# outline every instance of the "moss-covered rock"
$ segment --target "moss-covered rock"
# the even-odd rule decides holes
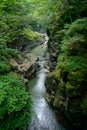
[[[62,111],[69,120],[74,127],[75,128],[81,128],[81,125],[85,123],[86,125],[87,117],[87,110],[86,112],[87,104],[87,84],[87,59],[87,19],[85,16],[84,18],[78,19],[73,22],[70,24],[63,24],[63,28],[62,26],[60,30],[59,26],[61,22],[59,20],[59,25],[56,25],[51,35],[52,38],[50,38],[48,45],[50,51],[48,52],[52,53],[52,51],[54,51],[58,58],[57,59],[57,64],[53,71],[51,77],[50,76],[50,81],[49,83],[49,79],[47,76],[48,83],[46,80],[47,84],[47,88],[46,86],[47,92],[47,98],[49,97],[50,100],[49,101],[52,106],[54,106],[55,109],[58,110]],[[52,92],[54,89],[55,87],[55,93],[53,99],[52,96]],[[55,85],[53,84],[55,81]],[[60,19],[62,19],[61,16]]]

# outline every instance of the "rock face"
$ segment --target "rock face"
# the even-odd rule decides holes
[[[20,61],[11,58],[9,62],[9,63],[15,72],[19,74],[21,79],[26,83],[27,83],[29,78],[31,78],[34,74],[37,68],[37,62],[36,64],[37,58],[38,57],[34,57],[36,56],[32,54],[27,52],[23,52],[22,55],[23,56],[21,60],[18,60]]]
[[[44,69],[44,73],[48,74],[49,73],[51,72],[47,69]]]
[[[19,39],[17,39],[13,45],[15,46],[11,48],[17,48],[15,49],[20,50],[21,54],[21,59],[12,59],[14,58],[9,59],[9,64],[12,68],[13,72],[17,73],[24,82],[27,83],[29,78],[30,78],[35,75],[36,70],[39,66],[38,62],[39,58],[34,54],[33,54],[32,50],[39,46],[43,43],[45,43],[46,39],[45,36],[46,38],[45,34],[40,34],[39,32],[35,32],[32,30],[31,29],[30,33],[28,29],[26,29],[25,28],[24,33],[22,37],[19,37]],[[45,70],[46,73],[49,73],[47,72],[49,71]]]
[[[46,81],[46,90],[47,94],[46,92],[46,98],[49,103],[53,106],[53,104],[56,94],[56,83],[52,76],[52,73],[51,73],[47,76]]]
[[[14,43],[12,47],[13,48],[17,49],[23,52],[24,51],[29,50],[27,51],[32,51],[30,50],[40,45],[45,42],[45,38],[44,34],[41,34],[37,32],[33,32],[33,34],[31,34],[27,29],[27,33],[25,33],[17,39]],[[32,35],[30,36],[34,35],[35,36],[31,38],[31,37],[27,35]]]
[[[50,37],[48,44],[49,56],[49,60],[48,64],[50,68],[51,73],[48,74],[46,81],[46,98],[49,103],[50,104],[54,107],[56,111],[61,111],[66,118],[68,119],[71,124],[73,130],[81,129],[86,130],[87,128],[87,83],[87,57],[87,48],[86,50],[87,42],[86,38],[87,28],[87,18],[84,18],[77,20],[71,24],[67,30],[65,30],[66,32],[64,35],[64,30],[62,30],[58,31],[58,27],[55,27]],[[82,26],[81,30],[80,27],[80,26]],[[83,26],[84,24],[84,28]],[[80,28],[80,32],[79,30]]]
[[[69,95],[65,92],[67,91],[65,87],[64,86],[65,84],[63,80],[61,78],[60,80],[62,81],[59,81],[55,79],[53,74],[52,73],[48,75],[46,81],[46,98],[50,105],[54,107],[57,112],[61,112],[62,114],[62,118],[65,117],[66,117],[66,118],[69,122],[67,123],[71,123],[69,125],[71,124],[72,129],[75,129],[77,126],[77,128],[79,127],[82,120],[81,111],[80,107],[79,109],[80,105],[80,101],[81,99],[80,96],[78,100],[78,97],[73,97],[72,94],[69,94],[73,92],[71,92],[69,93],[68,91]]]

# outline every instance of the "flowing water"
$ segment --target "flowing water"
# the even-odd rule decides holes
[[[45,85],[46,74],[44,72],[44,67],[45,61],[44,59],[46,58],[43,58],[44,51],[46,50],[45,47],[46,46],[45,43],[43,47],[40,46],[38,47],[34,50],[33,49],[33,53],[36,55],[37,53],[37,56],[41,56],[39,57],[40,61],[40,69],[38,70],[35,78],[29,81],[29,91],[31,95],[33,102],[33,108],[31,112],[31,118],[28,128],[28,130],[65,130],[65,128],[63,128],[60,124],[59,125],[57,121],[54,113],[50,106],[48,104],[45,98],[45,92],[46,94]]]

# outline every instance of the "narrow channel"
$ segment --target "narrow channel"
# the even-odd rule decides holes
[[[28,130],[65,130],[65,128],[64,128],[59,124],[58,123],[56,119],[56,117],[52,109],[48,104],[45,98],[45,92],[46,94],[45,85],[46,74],[44,73],[44,69],[45,59],[43,55],[44,55],[45,51],[44,47],[47,45],[44,44],[42,48],[43,48],[43,50],[42,52],[40,48],[38,48],[35,50],[34,51],[35,53],[40,51],[39,56],[40,61],[39,59],[40,68],[37,72],[36,77],[29,81],[29,91],[31,95],[33,102],[33,107],[31,113],[31,118],[28,128]]]

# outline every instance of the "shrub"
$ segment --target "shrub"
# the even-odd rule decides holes
[[[19,77],[13,74],[6,74],[8,75],[0,76],[0,129],[3,130],[7,130],[11,129],[12,130],[19,129],[19,128],[24,130],[25,129],[27,124],[29,120],[31,107],[31,99],[29,95],[25,90],[24,85],[20,79],[19,81]]]
[[[5,61],[0,61],[0,74],[2,74],[6,73],[10,71],[11,67],[4,62]]]

